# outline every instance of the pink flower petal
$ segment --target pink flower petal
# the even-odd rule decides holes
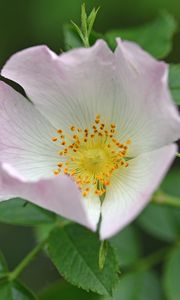
[[[33,203],[58,214],[69,219],[77,222],[95,231],[97,224],[99,220],[100,210],[100,202],[98,198],[94,196],[92,199],[87,198],[83,198],[75,183],[69,177],[65,176],[60,176],[49,179],[43,179],[36,182],[28,183],[21,180],[18,172],[12,167],[7,165],[2,164],[0,167],[0,201],[4,201],[16,197],[20,197],[25,199]]]
[[[117,175],[114,179],[106,194],[104,202],[102,206],[102,221],[100,231],[101,239],[106,239],[115,234],[133,220],[142,210],[148,202],[152,193],[156,190],[162,179],[166,173],[175,156],[177,149],[175,143],[160,149],[147,153],[141,155],[136,158],[129,161],[129,167],[120,169]]]
[[[153,150],[170,143],[180,138],[180,117],[176,107],[171,98],[168,87],[168,66],[163,62],[159,62],[135,44],[130,42],[125,42],[118,39],[118,45],[115,52],[116,62],[116,70],[119,83],[117,87],[117,95],[119,98],[119,108],[116,106],[115,122],[120,122],[121,126],[119,136],[121,141],[126,140],[128,136],[132,141],[132,145],[129,149],[129,156],[135,156],[144,152]]]
[[[52,126],[35,108],[30,102],[10,87],[1,81],[0,84],[0,112],[1,116],[0,121],[0,161],[8,163],[14,166],[23,176],[25,181],[28,180],[30,181],[54,176],[53,171],[56,167],[58,160],[58,153],[59,147],[52,142],[51,139],[56,131]]]
[[[146,151],[150,151],[177,140],[180,136],[180,118],[169,94],[167,81],[168,77],[167,64],[157,61],[135,44],[118,40],[118,45],[114,55],[108,48],[104,41],[99,40],[93,47],[87,49],[83,48],[72,50],[58,56],[44,46],[34,47],[20,52],[11,57],[2,70],[2,75],[11,79],[22,85],[30,99],[34,102],[37,108],[44,114],[55,127],[61,127],[66,128],[72,124],[79,127],[86,127],[90,126],[96,115],[100,113],[103,119],[117,123],[117,127],[119,134],[119,139],[123,142],[129,138],[132,140],[132,146],[130,147],[129,156],[134,156]]]
[[[48,177],[57,163],[57,147],[50,140],[58,127],[66,130],[72,125],[83,128],[90,127],[96,115],[100,114],[104,121],[116,123],[118,132],[117,136],[120,142],[124,143],[127,139],[131,139],[132,143],[129,147],[128,157],[137,157],[129,161],[130,166],[126,169],[121,168],[117,178],[110,187],[102,207],[102,218],[101,235],[103,239],[112,235],[133,219],[142,209],[148,201],[152,192],[155,190],[175,155],[175,145],[164,147],[180,137],[180,118],[168,90],[168,69],[164,63],[158,62],[133,43],[118,41],[118,45],[114,54],[110,51],[105,42],[99,40],[93,47],[86,49],[82,48],[73,50],[58,56],[44,46],[34,47],[15,54],[7,63],[2,71],[2,75],[16,81],[22,86],[34,105],[25,101],[20,95],[2,83],[0,87],[0,108],[2,117],[0,121],[0,159],[2,163],[1,182],[1,200],[11,197],[19,196],[89,227],[95,230],[99,217],[99,200],[95,196],[83,199],[75,184],[69,178],[64,176],[50,179],[41,179]],[[27,180],[37,182],[31,183]]]
[[[49,120],[56,128],[61,128],[66,129],[72,124],[79,127],[85,127],[89,126],[96,116],[101,110],[102,103],[96,100],[103,99],[107,112],[110,110],[107,107],[112,96],[111,91],[111,83],[109,80],[111,74],[113,53],[108,48],[105,42],[99,40],[92,48],[83,48],[76,50],[72,50],[59,56],[56,55],[45,46],[34,47],[20,52],[11,57],[2,70],[2,75],[11,79],[19,83],[25,90],[30,99],[34,102],[36,106]]]

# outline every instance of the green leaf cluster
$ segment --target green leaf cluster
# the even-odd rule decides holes
[[[0,252],[0,299],[3,300],[36,300],[36,298],[34,294],[31,291],[18,281],[14,281],[12,282],[8,280],[8,268],[5,260],[2,254]]]
[[[111,295],[114,287],[117,282],[118,278],[117,274],[119,266],[115,256],[112,248],[108,245],[108,251],[104,265],[103,271],[100,269],[98,263],[98,255],[100,247],[100,242],[97,235],[93,234],[88,230],[78,225],[71,225],[64,228],[57,228],[51,233],[48,245],[49,245],[48,252],[51,259],[56,266],[61,275],[68,281],[88,291],[90,290],[103,295]]]
[[[172,49],[173,43],[173,37],[177,30],[177,24],[173,16],[172,16],[166,12],[162,12],[159,16],[149,23],[139,26],[130,28],[111,30],[104,34],[101,34],[91,30],[89,37],[89,44],[93,45],[97,39],[104,39],[108,44],[111,49],[114,50],[116,46],[116,38],[120,37],[121,39],[128,40],[134,42],[138,44],[145,50],[158,59],[163,59],[167,57],[170,53]],[[180,105],[180,65],[171,65],[169,75],[169,86],[174,100],[176,104]],[[69,25],[64,25],[64,33],[65,49],[68,50],[72,48],[77,48],[83,46],[82,37],[80,37],[80,34],[77,34],[77,30],[73,26]]]
[[[45,290],[40,294],[39,299],[48,299],[49,295],[58,295],[58,291],[62,290],[62,298],[72,291],[77,294],[80,300],[85,295],[90,299],[101,299],[105,300],[116,299],[148,299],[163,299],[162,293],[168,294],[169,300],[176,300],[179,293],[179,288],[178,279],[180,275],[179,259],[180,224],[180,211],[176,208],[165,205],[154,203],[150,204],[143,212],[134,224],[129,226],[108,241],[101,243],[96,233],[93,233],[79,225],[70,223],[64,219],[56,216],[54,214],[32,204],[25,204],[24,199],[14,199],[0,203],[0,220],[9,224],[15,224],[35,226],[38,228],[38,235],[39,239],[46,240],[41,242],[45,248],[47,254],[55,266],[62,277],[77,288],[70,286],[66,283],[58,283]],[[6,263],[2,255],[0,257],[0,299],[36,299],[32,292],[31,292],[19,282],[14,274],[20,274],[23,269],[19,272],[19,267],[11,272],[8,271]],[[153,254],[142,259],[142,255],[144,246],[142,243],[142,232],[159,239],[166,243],[166,248],[162,252]],[[179,177],[180,173],[178,169],[174,169],[169,174],[161,185],[161,191],[180,198]],[[163,276],[163,285],[159,285],[159,276],[152,269],[153,265],[161,262],[165,260]],[[88,295],[85,291],[89,291]],[[37,250],[40,251],[41,247]]]
[[[93,8],[93,9],[89,15],[89,16],[87,15],[86,10],[85,3],[83,3],[81,9],[81,26],[80,28],[77,24],[72,21],[71,20],[72,26],[73,26],[75,30],[82,42],[85,47],[89,47],[90,45],[89,40],[93,27],[95,21],[99,8],[97,9]]]

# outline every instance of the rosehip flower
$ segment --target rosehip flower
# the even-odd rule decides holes
[[[95,231],[101,215],[100,235],[101,239],[108,238],[121,229],[136,217],[148,202],[152,194],[158,186],[173,160],[177,151],[176,145],[172,143],[180,137],[180,118],[171,98],[168,88],[168,66],[163,62],[158,62],[134,43],[126,42],[117,39],[117,49],[113,54],[104,41],[100,40],[92,47],[71,50],[58,56],[45,46],[36,46],[13,55],[2,70],[2,75],[14,81],[23,87],[28,99],[18,93],[4,82],[0,82],[0,152],[1,170],[0,183],[1,187],[0,196],[1,201],[16,197],[21,197],[54,212],[88,227]]]

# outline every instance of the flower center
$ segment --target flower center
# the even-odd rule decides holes
[[[128,167],[128,163],[126,158],[129,144],[132,142],[129,139],[123,144],[116,139],[117,132],[115,123],[107,124],[101,122],[100,115],[97,115],[91,128],[84,128],[86,129],[76,128],[74,125],[70,127],[70,134],[65,133],[60,129],[57,130],[58,136],[52,138],[52,142],[60,142],[60,152],[59,150],[60,160],[57,164],[57,169],[53,171],[55,175],[59,175],[61,172],[72,177],[81,190],[84,197],[92,192],[100,196],[106,192],[106,188],[111,182],[112,174],[121,167]]]

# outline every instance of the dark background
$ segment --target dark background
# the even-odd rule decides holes
[[[10,55],[19,50],[35,45],[42,44],[46,44],[56,52],[60,52],[60,49],[64,49],[62,28],[64,23],[67,23],[72,20],[79,24],[81,0],[11,0],[0,0],[0,66],[1,68]],[[95,26],[96,31],[103,32],[109,29],[139,25],[151,20],[162,10],[166,10],[174,16],[179,24],[180,22],[180,1],[176,0],[109,0],[104,0],[94,1],[90,0],[86,2],[89,9],[99,6],[101,6]],[[35,235],[33,229],[0,224],[0,248],[4,253],[8,261],[11,270],[33,246],[35,243]],[[39,289],[55,279],[57,275],[52,264],[41,255],[23,274],[23,280],[34,289]],[[178,32],[174,39],[174,49],[166,60],[170,62],[180,62],[180,32]]]

